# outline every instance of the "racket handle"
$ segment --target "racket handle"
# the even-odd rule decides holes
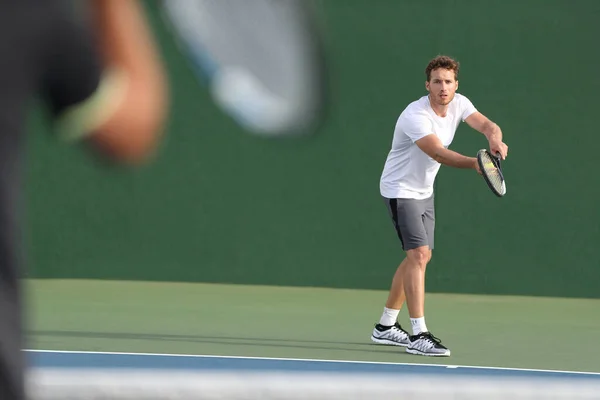
[[[500,166],[501,160],[502,160],[500,152],[496,152],[495,155],[496,158],[498,163],[498,166]]]

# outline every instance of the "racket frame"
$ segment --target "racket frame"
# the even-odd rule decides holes
[[[504,186],[505,184],[505,179],[501,167],[501,157],[499,153],[492,155],[489,151],[485,149],[480,149],[477,154],[477,161],[483,177],[491,191],[498,197],[503,197],[505,193],[500,193],[494,186],[491,182],[485,171],[482,159],[481,158],[482,154],[487,154],[490,158],[497,170]]]

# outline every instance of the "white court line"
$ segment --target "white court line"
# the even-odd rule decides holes
[[[184,354],[152,353],[117,352],[58,350],[24,349],[24,351],[35,353],[81,354],[114,355],[160,357],[204,358],[238,359],[257,360],[288,361],[334,363],[359,364],[389,365],[410,366],[415,366],[455,368],[467,368],[472,369],[495,370],[513,371],[524,372],[538,372],[562,374],[589,375],[600,376],[600,372],[587,372],[579,371],[557,370],[533,369],[500,367],[482,366],[452,365],[415,363],[399,363],[387,362],[365,361],[343,360],[310,359],[266,357],[234,356],[206,355]]]

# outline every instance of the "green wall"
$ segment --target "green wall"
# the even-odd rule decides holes
[[[504,165],[508,189],[507,197],[498,200],[474,172],[443,168],[438,176],[436,250],[428,270],[427,291],[599,297],[600,266],[597,250],[600,237],[599,182],[594,171],[600,142],[596,102],[600,93],[600,54],[598,50],[600,3],[595,0],[570,2],[563,0],[470,0],[435,2],[388,0],[322,1],[329,70],[330,103],[327,121],[317,135],[289,140],[264,139],[246,133],[215,107],[159,22],[153,2],[148,7],[172,81],[173,103],[167,138],[155,163],[139,171],[125,172],[95,163],[85,152],[56,143],[37,114],[32,120],[27,173],[27,244],[29,276],[45,278],[83,278],[193,281],[386,289],[403,254],[379,196],[379,177],[391,140],[395,119],[408,103],[424,94],[424,68],[428,60],[441,52],[460,59],[462,66],[459,91],[502,127],[511,152]],[[484,137],[462,125],[451,148],[472,155],[487,144]]]

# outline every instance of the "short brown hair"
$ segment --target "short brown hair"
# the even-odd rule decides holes
[[[454,71],[455,80],[458,80],[458,77],[460,66],[459,62],[455,60],[448,56],[440,55],[431,60],[427,66],[425,71],[428,83],[431,78],[431,72],[436,69],[441,68]]]

